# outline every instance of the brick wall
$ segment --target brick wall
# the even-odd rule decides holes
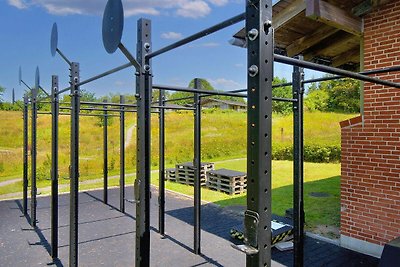
[[[379,245],[383,245],[390,240],[400,236],[400,89],[366,83],[364,89],[364,118],[359,117],[341,123],[342,131],[342,148],[341,211],[341,235]],[[382,68],[400,65],[400,0],[395,0],[366,16],[364,22],[364,56],[365,70]],[[400,72],[376,75],[382,79],[400,82]]]

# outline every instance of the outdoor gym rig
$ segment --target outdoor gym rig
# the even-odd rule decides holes
[[[271,136],[272,100],[279,100],[293,103],[294,121],[294,197],[294,265],[303,266],[304,228],[303,187],[303,95],[305,82],[303,68],[326,72],[337,76],[311,80],[315,82],[346,77],[378,84],[400,88],[400,84],[382,80],[366,75],[383,72],[398,71],[398,67],[358,73],[343,70],[274,54],[272,19],[272,0],[246,0],[246,12],[197,33],[156,51],[151,52],[151,20],[143,19],[138,20],[137,55],[136,60],[121,43],[123,24],[123,8],[120,0],[109,0],[104,13],[103,22],[103,42],[107,52],[114,53],[118,47],[130,62],[81,82],[80,83],[79,64],[68,60],[57,47],[57,27],[53,26],[51,42],[51,51],[54,56],[57,52],[70,66],[70,86],[59,91],[57,75],[52,77],[52,113],[53,118],[52,167],[52,246],[56,245],[57,229],[57,139],[58,95],[70,89],[71,101],[70,111],[71,121],[70,200],[70,266],[78,266],[78,223],[79,129],[80,93],[80,86],[128,67],[135,66],[136,72],[137,154],[137,176],[134,187],[136,208],[136,266],[150,266],[150,168],[151,114],[152,108],[157,108],[159,115],[160,156],[159,213],[159,232],[164,235],[165,209],[165,169],[164,160],[165,133],[164,125],[166,102],[173,101],[165,99],[164,90],[181,91],[193,93],[194,108],[187,108],[194,111],[194,164],[195,172],[194,195],[194,253],[200,254],[200,231],[201,201],[200,190],[201,142],[200,138],[201,120],[200,98],[213,95],[224,95],[247,98],[248,113],[247,140],[247,208],[244,219],[245,231],[245,245],[235,247],[246,253],[247,266],[271,266]],[[187,88],[159,85],[153,85],[151,59],[169,51],[213,33],[245,19],[247,38],[247,62],[248,66],[247,89],[242,89],[231,92],[218,92],[202,90],[199,79],[195,79],[194,88]],[[293,99],[273,98],[272,93],[273,65],[274,61],[294,66],[292,82],[278,86],[293,86]],[[32,108],[32,178],[31,220],[34,227],[36,215],[36,177],[34,171],[36,167],[36,140],[37,92],[40,88],[38,74],[31,98]],[[24,96],[24,214],[27,209],[27,133],[28,99]],[[152,88],[159,90],[159,106],[152,106],[151,97]],[[57,245],[52,250],[52,256],[57,257]],[[110,103],[91,103],[91,105],[105,105]],[[121,102],[120,106],[122,115],[125,107]],[[111,115],[101,114],[106,117]]]

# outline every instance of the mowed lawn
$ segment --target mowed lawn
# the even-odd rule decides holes
[[[311,230],[319,225],[339,226],[340,214],[340,164],[328,163],[305,163],[304,196],[304,200],[306,219],[306,229]],[[272,212],[278,215],[284,215],[286,209],[292,207],[293,193],[292,178],[293,162],[289,161],[273,161],[272,170]],[[231,196],[224,193],[202,188],[202,200],[214,203],[224,207],[231,206],[246,206],[246,194],[236,195]],[[238,159],[216,162],[215,169],[223,168],[246,172],[246,159]],[[192,196],[194,187],[173,182],[166,181],[166,189]],[[104,187],[101,179],[93,181],[83,181],[80,185],[80,190],[85,190]],[[20,192],[23,184],[19,182],[14,184],[0,188],[0,199],[2,194],[13,192]],[[40,194],[45,195],[50,193],[50,181],[40,181],[38,186]],[[61,183],[60,192],[69,192],[69,179],[61,179]],[[158,186],[159,181],[158,176],[158,170],[153,170],[151,184]],[[119,186],[119,177],[109,178],[109,187]],[[326,193],[330,196],[321,198],[309,196],[311,192],[322,193]],[[135,176],[133,175],[126,178],[127,185],[133,185]]]

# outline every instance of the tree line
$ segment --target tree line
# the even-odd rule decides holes
[[[360,93],[361,87],[360,82],[352,79],[338,79],[334,80],[325,81],[318,83],[313,83],[306,89],[304,103],[306,110],[311,111],[333,112],[356,113],[360,112]],[[120,95],[116,93],[112,93],[106,96],[96,97],[95,93],[82,89],[81,92],[81,101],[97,102],[101,102],[105,100],[108,102],[117,103],[120,101]],[[194,102],[191,98],[193,94],[186,92],[172,92],[174,93],[165,92],[166,99],[174,99],[189,98],[175,101],[173,103],[181,105],[190,105]],[[5,88],[0,85],[0,110],[22,110],[23,103],[22,100],[17,100],[15,103],[5,102],[4,97]],[[272,108],[273,112],[285,115],[292,112],[292,104],[285,102],[280,102],[274,101]],[[273,96],[284,98],[292,98],[292,86],[285,86],[283,87],[277,87],[273,88]],[[217,99],[233,101],[244,103],[246,102],[245,98],[229,96],[212,96],[212,98]],[[216,89],[205,79],[200,79],[201,89],[204,90],[215,91]],[[136,99],[134,94],[125,94],[125,103],[135,103]],[[275,85],[287,83],[285,78],[274,77],[273,84]],[[70,96],[66,94],[60,98],[60,103],[70,103]],[[50,105],[46,104],[39,104],[38,108],[42,110],[50,110]],[[159,95],[158,90],[153,90],[153,101],[158,101]],[[191,88],[194,88],[194,78],[187,86]],[[39,90],[39,98],[46,97],[44,93]]]

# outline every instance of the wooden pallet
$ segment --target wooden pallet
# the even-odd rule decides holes
[[[176,167],[176,171],[175,173],[176,181],[180,183],[190,185],[194,185],[195,172],[194,167],[192,162],[185,162],[187,163],[177,164]],[[206,184],[207,175],[206,174],[209,170],[214,168],[214,163],[203,163],[201,164],[200,177],[200,182],[201,186],[205,186]]]
[[[171,169],[166,169],[165,180],[167,181],[171,181],[176,182],[176,169],[174,168],[169,168]]]
[[[230,195],[244,193],[247,187],[247,177],[246,173],[231,170],[223,169],[217,170],[210,170],[207,174],[207,187],[213,190],[224,192],[230,194]]]
[[[194,178],[182,177],[178,177],[176,181],[179,183],[188,185],[192,185],[193,187],[194,183]],[[201,178],[200,181],[201,186],[206,186],[206,181],[205,177],[203,178]]]
[[[226,193],[230,195],[240,194],[246,192],[247,186],[248,185],[242,186],[234,186],[234,187],[226,185],[216,184],[207,183],[206,187],[212,190]]]

